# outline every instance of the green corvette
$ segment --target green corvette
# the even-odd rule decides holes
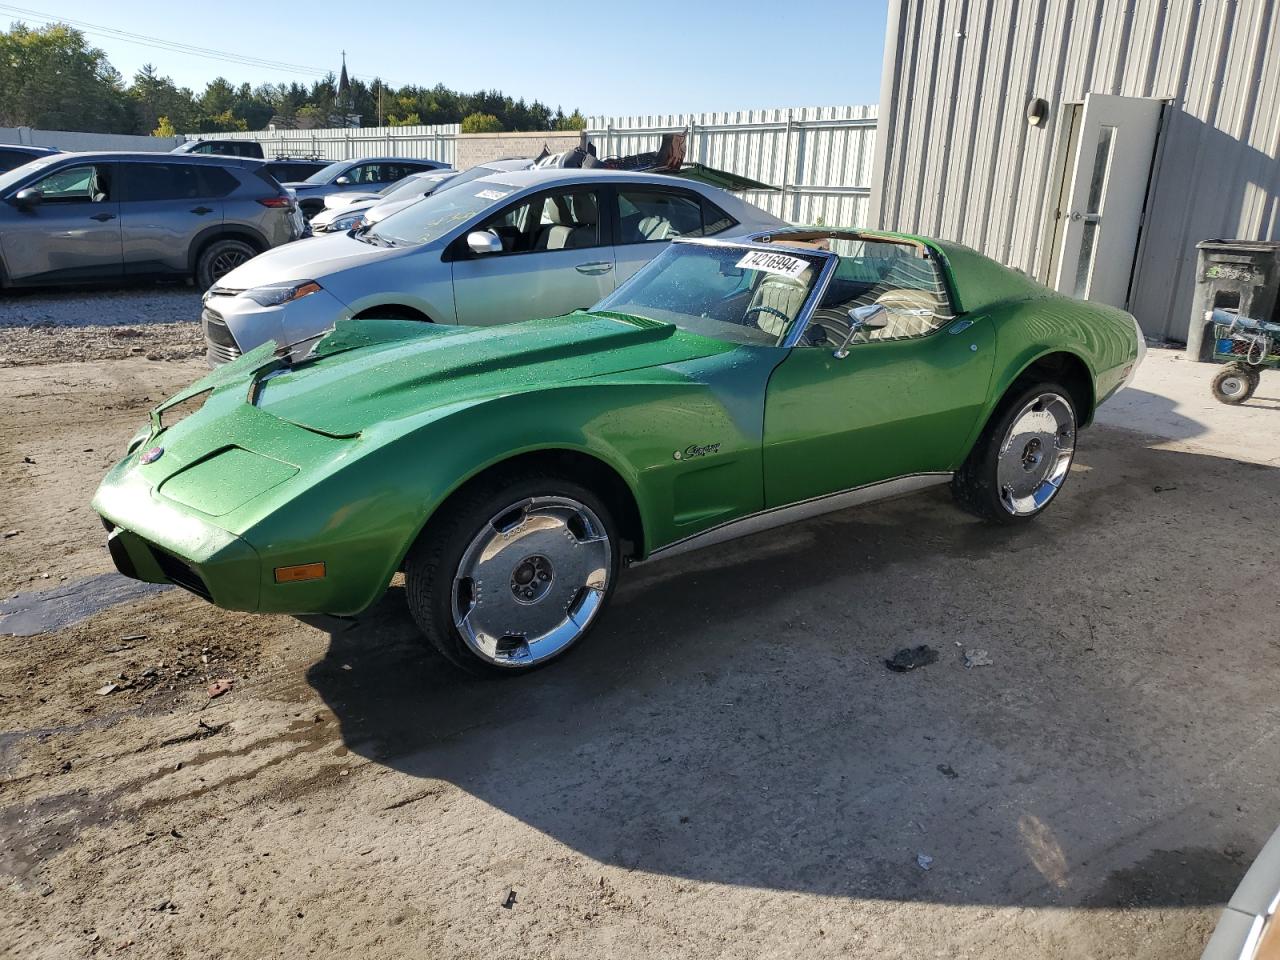
[[[915,236],[800,227],[742,241],[678,241],[590,311],[484,329],[391,320],[342,321],[304,360],[291,362],[266,343],[156,407],[94,496],[116,567],[129,577],[177,584],[229,610],[353,616],[372,605],[402,570],[411,613],[427,637],[454,663],[481,670],[525,670],[565,652],[596,623],[624,566],[836,509],[947,482],[961,507],[999,524],[1026,522],[1047,507],[1069,474],[1078,429],[1133,375],[1144,346],[1134,319],[1120,310],[1064,298],[965,247]]]

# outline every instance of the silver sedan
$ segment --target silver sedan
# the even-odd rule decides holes
[[[530,169],[535,162],[526,158],[494,161],[473,167],[462,173],[454,170],[429,171],[413,175],[374,194],[357,193],[335,194],[325,198],[325,208],[311,220],[311,230],[316,234],[348,231],[358,227],[373,224],[439,190],[459,186],[490,173]]]
[[[399,318],[447,324],[484,325],[560,315],[595,304],[663,249],[673,237],[757,233],[785,225],[780,219],[726,191],[674,176],[593,169],[534,169],[490,174],[432,194],[372,226],[294,244],[265,253],[227,275],[206,294],[203,321],[211,364],[223,363],[269,340],[288,347],[301,357],[338,319]]]

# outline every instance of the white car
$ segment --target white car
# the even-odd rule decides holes
[[[289,245],[266,252],[228,274],[206,293],[202,318],[211,364],[224,363],[270,340],[300,357],[341,318],[398,318],[445,324],[486,325],[561,315],[594,305],[679,236],[725,236],[766,231],[786,225],[783,221],[728,192],[697,182],[661,174],[630,173],[598,169],[537,169],[488,174],[421,199],[372,226]]]
[[[525,159],[495,161],[474,167],[461,173],[455,170],[429,171],[410,176],[375,193],[355,193],[333,194],[325,199],[325,209],[311,219],[312,234],[343,232],[375,223],[446,186],[453,187],[491,173],[530,169],[534,161]]]

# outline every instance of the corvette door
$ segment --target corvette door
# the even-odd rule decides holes
[[[926,259],[876,255],[868,258],[844,258],[802,344],[793,348],[771,377],[766,397],[764,441],[765,497],[770,508],[898,477],[949,472],[958,465],[986,401],[994,359],[994,330],[981,316],[952,319],[942,282]],[[848,328],[848,308],[877,302],[889,311],[886,328],[858,335],[843,359],[834,355]]]
[[[484,325],[560,315],[593,305],[614,289],[614,248],[604,240],[607,234],[600,221],[598,191],[577,186],[533,196],[501,211],[479,228],[498,234],[504,246],[503,253],[474,254],[465,246],[465,236],[453,247],[453,280],[457,322],[466,325]]]

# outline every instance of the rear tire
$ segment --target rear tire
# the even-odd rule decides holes
[[[950,485],[957,505],[983,519],[1005,525],[1024,523],[1038,516],[1058,494],[1069,472],[1074,455],[1077,419],[1069,392],[1057,383],[1043,382],[1007,396],[984,429]]]
[[[195,279],[200,290],[207,290],[229,272],[256,256],[258,251],[248,243],[239,239],[223,238],[212,242],[202,250],[196,262]]]
[[[590,489],[553,472],[495,474],[454,497],[430,521],[407,556],[405,566],[407,602],[417,625],[436,649],[452,663],[472,673],[509,675],[527,672],[567,653],[592,629],[611,596],[620,566],[620,542],[615,521],[606,503]]]

